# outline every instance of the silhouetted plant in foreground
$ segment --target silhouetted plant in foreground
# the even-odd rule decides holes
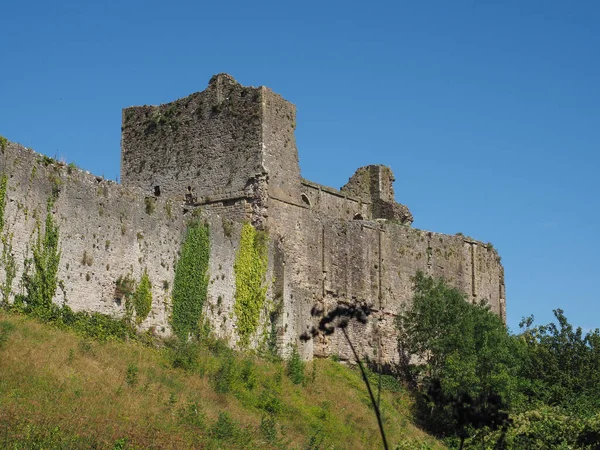
[[[326,336],[331,335],[338,329],[342,332],[352,351],[355,360],[360,370],[361,375],[369,393],[371,403],[374,409],[376,415],[384,449],[388,450],[388,446],[386,438],[379,406],[379,401],[375,399],[367,373],[359,356],[354,346],[347,333],[347,328],[351,320],[355,320],[362,324],[366,324],[371,311],[367,305],[339,305],[334,309],[325,315],[322,315],[324,311],[316,306],[312,308],[311,313],[312,317],[322,317],[316,327],[313,326],[309,332],[304,333],[299,337],[303,341],[307,341],[321,334]]]

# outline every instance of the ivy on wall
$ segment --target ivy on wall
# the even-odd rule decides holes
[[[23,276],[23,283],[27,293],[27,306],[41,315],[52,312],[52,302],[58,283],[58,270],[61,254],[59,248],[59,232],[58,225],[54,221],[51,211],[53,200],[49,198],[44,230],[42,234],[41,225],[38,221],[37,228],[37,239],[32,248],[33,258],[25,260],[25,270]]]
[[[16,261],[13,252],[12,242],[13,234],[3,234],[1,239],[3,247],[2,253],[0,261],[5,272],[5,282],[0,284],[0,294],[1,292],[0,306],[8,306],[11,293],[12,293],[12,287],[13,281],[16,276]]]
[[[208,224],[193,220],[188,226],[186,236],[181,249],[181,255],[176,265],[172,296],[173,300],[172,323],[173,331],[180,339],[185,340],[199,327],[202,314],[202,309],[207,296],[208,282],[208,269],[210,248]]]
[[[0,305],[8,305],[10,294],[12,290],[12,283],[15,277],[16,271],[16,264],[12,249],[12,234],[4,233],[1,238],[3,248],[0,263],[4,269],[5,273],[5,282],[0,284],[0,293],[1,291]],[[0,178],[0,233],[4,232],[4,219],[8,178],[6,174],[2,174]]]
[[[8,179],[6,174],[2,174],[0,178],[0,233],[3,229],[4,225],[4,215],[6,200],[7,183]]]
[[[237,328],[241,346],[249,345],[250,338],[256,331],[259,325],[260,315],[266,300],[267,285],[265,281],[268,263],[267,236],[265,232],[258,231],[247,222],[242,227],[240,244],[234,264],[236,287],[234,311],[237,317]]]
[[[151,283],[146,269],[145,269],[133,297],[133,304],[136,314],[136,322],[139,326],[147,317],[151,310],[152,300]]]

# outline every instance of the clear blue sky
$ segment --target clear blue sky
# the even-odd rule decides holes
[[[340,188],[359,166],[374,163],[390,164],[396,175],[396,198],[413,210],[415,227],[453,234],[457,231],[494,244],[501,254],[506,273],[508,324],[515,331],[521,316],[534,314],[538,323],[549,322],[554,308],[563,308],[571,322],[586,328],[600,327],[600,242],[597,229],[600,223],[600,1],[514,1],[333,2],[137,1],[21,1],[3,2],[0,8],[0,135],[115,180],[119,172],[121,108],[132,105],[164,103],[204,89],[212,74],[228,72],[244,85],[267,85],[298,106],[297,140],[303,177]]]

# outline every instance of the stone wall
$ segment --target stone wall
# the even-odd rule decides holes
[[[370,219],[370,202],[348,196],[335,189],[305,180],[302,180],[302,187],[301,202],[307,207],[318,213],[322,214],[328,217],[342,218],[347,220]]]
[[[153,304],[149,316],[141,325],[142,330],[152,328],[159,335],[170,335],[171,290],[174,278],[174,272],[186,226],[186,219],[199,214],[208,223],[210,232],[209,284],[206,305],[206,313],[218,336],[236,343],[235,322],[232,317],[235,291],[234,259],[239,242],[241,225],[250,207],[244,200],[225,205],[221,202],[212,202],[199,209],[190,207],[176,198],[146,196],[138,189],[125,187],[56,161],[16,144],[9,142],[0,157],[0,174],[6,174],[8,182],[2,235],[12,236],[12,252],[15,257],[17,272],[12,288],[13,294],[25,294],[21,285],[25,260],[31,257],[31,249],[36,240],[38,222],[43,230],[47,203],[54,189],[58,189],[58,196],[50,212],[59,228],[59,244],[61,255],[58,276],[65,289],[57,287],[54,302],[61,305],[65,302],[76,311],[92,311],[119,317],[125,313],[125,304],[115,290],[118,277],[129,275],[138,282],[146,269],[152,285]],[[5,283],[4,267],[0,263],[0,281]]]
[[[269,225],[276,235],[281,234],[285,279],[291,281],[283,291],[285,316],[282,325],[289,335],[284,344],[293,344],[297,342],[294,338],[310,328],[314,320],[310,316],[310,310],[314,304],[330,311],[339,303],[365,303],[374,311],[367,326],[353,324],[349,331],[354,342],[362,354],[374,356],[374,352],[380,351],[384,361],[391,362],[397,360],[394,324],[394,317],[401,305],[408,303],[412,297],[412,277],[420,270],[429,275],[446,279],[449,283],[467,293],[470,301],[487,300],[493,311],[505,318],[505,304],[503,271],[497,252],[489,246],[462,236],[451,236],[416,229],[389,221],[366,221],[331,218],[305,207],[272,200],[269,209],[273,218]],[[338,355],[341,359],[351,359],[350,349],[340,333],[303,344],[301,352],[305,357]]]
[[[115,295],[116,279],[128,274],[138,281],[146,268],[152,283],[153,303],[152,312],[144,324],[144,328],[155,327],[158,332],[167,333],[169,327],[165,304],[169,295],[164,283],[172,283],[174,269],[183,229],[183,214],[179,205],[165,199],[146,198],[139,190],[129,189],[85,172],[72,166],[66,166],[17,144],[9,143],[0,157],[0,172],[8,175],[5,216],[4,233],[13,235],[12,245],[17,264],[17,276],[13,284],[13,293],[21,292],[20,282],[25,259],[31,257],[31,248],[37,236],[38,222],[43,228],[47,202],[54,189],[58,189],[58,196],[50,212],[59,228],[61,256],[58,277],[64,284],[64,290],[57,288],[55,302],[61,304],[66,301],[74,310],[88,310],[118,316],[124,313],[124,305]]]

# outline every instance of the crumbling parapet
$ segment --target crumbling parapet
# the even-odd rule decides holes
[[[371,219],[381,219],[394,220],[404,224],[410,225],[413,221],[413,217],[408,208],[404,205],[397,203],[395,199],[393,185],[395,179],[390,168],[383,165],[370,165],[359,168],[349,180],[347,184],[342,187],[340,191],[347,195],[362,199],[363,201],[371,203]]]
[[[382,219],[398,221],[400,223],[410,225],[414,220],[412,215],[407,206],[394,202],[389,202],[381,200],[377,200],[372,205],[372,217],[375,219]]]

